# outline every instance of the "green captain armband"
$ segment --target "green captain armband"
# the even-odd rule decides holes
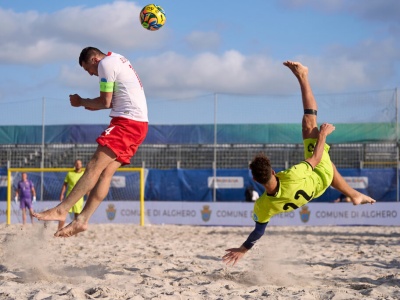
[[[100,92],[113,92],[114,88],[114,82],[106,82],[100,81]]]

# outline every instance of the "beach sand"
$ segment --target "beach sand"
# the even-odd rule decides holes
[[[29,299],[33,300],[76,299],[230,299],[400,299],[400,227],[268,227],[265,235],[251,251],[234,267],[226,267],[221,260],[225,249],[240,246],[251,231],[252,227],[213,227],[162,225],[149,225],[142,227],[132,224],[91,224],[88,231],[71,238],[53,238],[57,223],[49,223],[46,229],[40,222],[33,227],[29,225],[22,229],[20,225],[0,225],[0,299]]]

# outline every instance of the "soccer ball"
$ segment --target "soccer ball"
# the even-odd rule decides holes
[[[155,4],[148,4],[141,10],[140,15],[140,21],[142,26],[146,29],[153,31],[155,31],[159,29],[165,24],[166,18],[164,10],[159,6]]]

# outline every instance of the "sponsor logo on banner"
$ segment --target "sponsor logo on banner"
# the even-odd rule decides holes
[[[115,218],[116,214],[116,210],[114,204],[109,204],[107,209],[106,210],[107,218],[111,221],[113,221]]]
[[[119,188],[125,188],[126,186],[126,177],[124,176],[113,176],[110,185],[110,187]]]
[[[303,223],[307,223],[309,220],[311,211],[310,213],[310,209],[309,211],[308,206],[303,206],[301,209],[299,215],[300,213],[300,218]]]
[[[213,189],[214,185],[214,179],[216,179],[216,183],[215,188],[220,189],[239,189],[244,188],[244,182],[243,177],[215,177],[217,178],[212,177],[208,177],[208,187]]]
[[[204,222],[208,222],[210,220],[211,214],[212,211],[209,209],[209,205],[204,205],[202,210],[201,211],[202,219]]]
[[[343,177],[345,180],[352,188],[357,189],[364,189],[368,188],[368,177],[364,176],[360,177]]]
[[[0,178],[0,187],[7,187],[7,182],[8,184],[7,177],[8,176],[5,176],[1,175]]]

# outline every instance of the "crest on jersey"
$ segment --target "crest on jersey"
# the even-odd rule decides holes
[[[253,213],[253,219],[256,223],[258,221],[258,217],[257,217],[256,213]]]

